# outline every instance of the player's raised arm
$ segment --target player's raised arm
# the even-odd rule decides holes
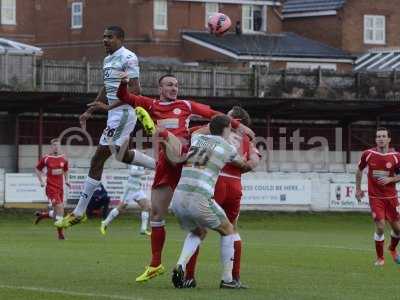
[[[202,104],[192,101],[191,100],[191,105],[192,111],[194,115],[198,115],[207,119],[211,119],[215,116],[223,113],[216,111],[212,109],[207,105]],[[237,121],[237,120],[231,118],[231,126],[243,134],[247,134],[251,139],[255,139],[255,134],[253,130]]]
[[[117,94],[118,99],[122,101],[124,104],[128,104],[134,107],[139,106],[143,107],[145,109],[150,113],[151,113],[152,108],[154,100],[150,98],[143,96],[136,95],[128,91],[128,82],[131,82],[130,81],[127,77],[123,77],[120,84],[118,89]]]

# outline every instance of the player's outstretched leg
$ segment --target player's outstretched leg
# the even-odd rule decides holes
[[[156,129],[156,127],[152,119],[148,113],[144,108],[140,107],[136,107],[135,109],[136,115],[139,121],[143,126],[143,127],[146,132],[147,133],[152,135],[155,133]]]
[[[100,180],[102,174],[105,161],[111,156],[111,152],[108,146],[103,145],[99,145],[96,150],[95,154],[92,158],[88,177],[85,179],[83,190],[80,195],[78,204],[72,213],[68,215],[61,220],[55,222],[55,226],[59,228],[67,228],[74,225],[79,224],[86,221],[87,219],[85,212],[88,205],[92,197],[95,190],[97,189],[101,182]]]
[[[85,222],[87,219],[86,213],[86,209],[95,190],[100,185],[100,181],[94,179],[88,176],[85,181],[83,190],[80,195],[79,201],[76,207],[73,212],[69,214],[65,217],[60,220],[56,221],[54,225],[59,228],[66,228]]]

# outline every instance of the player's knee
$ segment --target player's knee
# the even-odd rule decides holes
[[[232,224],[227,220],[225,221],[223,221],[219,227],[219,229],[218,231],[223,235],[227,235],[234,234],[234,229]]]
[[[193,234],[197,236],[202,240],[204,240],[206,236],[207,232],[208,231],[204,228],[199,227],[192,231]]]
[[[377,221],[376,224],[376,230],[377,234],[381,235],[384,234],[385,225],[384,221]]]

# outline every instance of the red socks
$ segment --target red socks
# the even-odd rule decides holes
[[[391,238],[391,242],[389,248],[390,251],[392,251],[396,250],[396,248],[398,244],[400,239],[398,237],[394,237],[392,234]]]
[[[197,259],[199,252],[199,248],[198,246],[195,252],[190,259],[186,266],[185,279],[194,279],[195,269],[197,261]]]
[[[155,267],[159,266],[161,264],[161,260],[162,250],[164,245],[165,239],[166,234],[164,226],[160,226],[156,227],[152,227],[151,237],[151,241],[152,259],[150,265],[150,266]]]
[[[232,275],[233,279],[239,280],[240,278],[240,266],[241,258],[242,242],[241,240],[238,240],[234,241],[234,259],[233,264]]]
[[[62,228],[57,228],[58,238],[59,239],[64,240],[65,239],[64,235],[63,230]]]
[[[375,245],[377,258],[380,259],[384,259],[384,240],[380,241],[376,241],[375,239]]]

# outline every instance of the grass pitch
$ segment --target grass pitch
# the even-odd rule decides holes
[[[150,244],[149,239],[138,234],[138,217],[131,214],[123,215],[112,223],[106,236],[101,236],[98,230],[99,220],[91,220],[87,223],[74,227],[66,232],[68,241],[55,240],[55,231],[49,221],[45,220],[37,226],[32,225],[33,217],[28,213],[0,211],[0,299],[119,299],[123,300],[214,299],[362,299],[400,299],[400,288],[398,283],[400,266],[394,264],[386,252],[386,266],[379,268],[373,266],[374,257],[373,226],[369,215],[363,214],[273,214],[249,213],[241,215],[240,230],[244,245],[241,276],[243,282],[251,286],[250,290],[222,290],[218,288],[220,275],[219,252],[219,239],[216,233],[210,232],[201,249],[197,271],[198,289],[174,290],[170,281],[170,272],[178,257],[185,235],[172,217],[167,220],[167,236],[163,259],[167,273],[144,284],[135,284],[135,277],[143,272],[145,266],[149,261]],[[386,248],[391,233],[386,232]]]

